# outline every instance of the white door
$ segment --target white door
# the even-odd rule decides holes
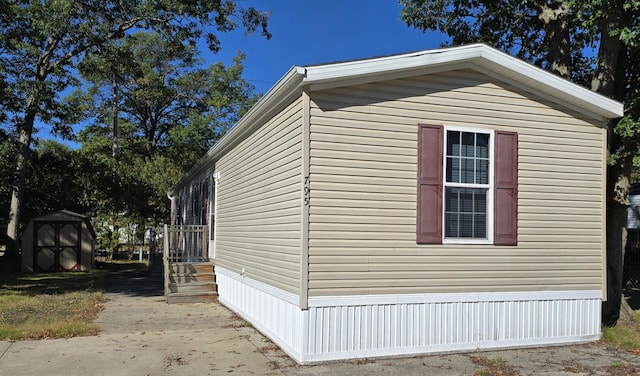
[[[219,175],[216,171],[212,175],[209,196],[209,222],[208,220],[209,228],[208,227],[209,238],[208,255],[210,259],[215,259],[216,237],[216,223],[217,201],[217,192]]]

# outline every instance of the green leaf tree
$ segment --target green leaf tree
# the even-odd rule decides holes
[[[621,314],[623,259],[626,239],[626,208],[634,157],[640,156],[640,0],[579,1],[575,0],[554,1],[540,0],[513,1],[487,0],[462,1],[458,0],[399,0],[403,7],[401,17],[409,25],[424,31],[441,31],[449,36],[453,45],[478,42],[483,42],[523,59],[563,77],[570,79],[608,97],[625,102],[625,118],[609,123],[609,164],[607,176],[607,301],[603,303],[603,324],[614,326]]]
[[[221,46],[214,32],[223,32],[243,27],[250,33],[259,29],[265,37],[270,37],[267,27],[269,14],[250,8],[240,8],[234,0],[208,1],[166,0],[124,0],[120,1],[98,0],[87,1],[83,0],[1,0],[0,32],[4,36],[0,42],[1,59],[0,83],[10,83],[3,92],[1,105],[4,113],[8,115],[6,122],[14,125],[19,143],[7,231],[7,249],[10,254],[16,254],[24,191],[33,132],[37,120],[52,125],[55,134],[71,137],[70,124],[78,120],[68,116],[74,113],[72,106],[62,100],[65,90],[77,84],[76,65],[113,41],[121,39],[133,30],[154,30],[167,39],[187,41],[194,46],[201,36],[205,38],[211,50],[217,51]]]
[[[105,198],[114,200],[97,207],[98,215],[121,221],[124,215],[141,227],[154,226],[169,217],[166,193],[199,157],[207,151],[213,144],[257,99],[253,86],[242,78],[244,54],[239,54],[229,67],[219,62],[204,69],[196,51],[190,45],[167,39],[157,33],[135,33],[114,44],[79,64],[80,72],[92,85],[82,96],[96,107],[87,111],[96,114],[91,125],[81,132],[82,151],[89,158],[108,159],[111,154],[112,124],[116,115],[119,132],[119,156],[107,169],[113,171],[113,179],[119,186],[106,182],[105,186],[114,188]],[[114,107],[114,89],[117,90],[117,106]]]
[[[84,198],[83,188],[85,184],[84,180],[90,176],[82,171],[82,162],[79,153],[65,145],[53,140],[41,140],[37,144],[29,162],[31,168],[26,181],[24,211],[26,219],[53,211],[66,209],[74,212],[85,213],[89,208],[88,202]]]

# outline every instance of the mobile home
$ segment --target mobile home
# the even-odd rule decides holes
[[[485,45],[477,44],[384,57],[291,68],[262,99],[211,149],[171,191],[173,223],[208,225],[208,257],[214,262],[220,302],[242,316],[300,363],[354,358],[573,343],[595,340],[600,337],[600,308],[605,295],[605,186],[607,122],[623,115],[623,105]]]

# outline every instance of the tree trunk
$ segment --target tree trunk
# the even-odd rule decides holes
[[[30,150],[31,143],[35,119],[39,112],[40,96],[42,88],[49,73],[48,66],[51,55],[46,51],[38,60],[33,85],[25,103],[25,115],[23,121],[18,125],[19,143],[19,148],[16,166],[14,183],[12,190],[9,218],[9,222],[7,228],[7,244],[5,256],[10,260],[16,260],[20,246],[20,228],[22,217],[22,212],[24,205],[24,195]]]
[[[548,48],[547,61],[549,65],[549,71],[564,78],[570,78],[571,70],[571,50],[569,20],[569,5],[565,2],[555,3],[553,8],[545,1],[539,2],[540,11],[538,18],[543,22],[545,34],[545,44]]]
[[[607,284],[607,300],[602,303],[602,323],[607,326],[615,326],[620,316],[620,311],[622,302],[623,288],[624,252],[626,242],[626,233],[627,207],[623,199],[624,196],[628,195],[630,170],[630,161],[620,162],[608,168],[607,201],[606,262]]]
[[[621,52],[624,46],[618,34],[612,35],[615,32],[619,31],[624,25],[623,17],[624,13],[622,0],[614,0],[602,5],[611,7],[604,14],[601,24],[601,38],[598,53],[597,62],[592,82],[591,89],[596,92],[606,96],[620,101],[624,100],[624,90],[615,90],[625,86],[620,84],[625,82],[624,70],[619,68]]]
[[[632,160],[629,156],[618,159],[616,164],[608,168],[607,175],[607,190],[606,194],[607,216],[606,266],[607,278],[607,300],[602,303],[602,321],[604,325],[614,326],[620,317],[620,311],[622,300],[622,288],[624,252],[626,244],[626,205],[629,190]],[[612,0],[603,4],[607,9],[601,22],[601,37],[596,68],[592,82],[592,90],[606,96],[620,101],[624,100],[625,66],[626,62],[624,58],[626,47],[615,32],[621,29],[624,25],[624,12],[622,0]],[[610,155],[615,153],[623,147],[622,139],[613,131],[618,121],[610,121],[608,128],[608,151]]]
[[[17,261],[18,252],[20,245],[20,225],[21,221],[25,187],[31,140],[36,113],[34,104],[36,95],[33,95],[29,100],[27,112],[23,122],[19,128],[19,151],[16,165],[15,178],[11,198],[9,220],[7,231],[7,246],[5,256],[9,262]]]

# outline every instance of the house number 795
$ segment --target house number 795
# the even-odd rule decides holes
[[[309,184],[310,180],[309,176],[306,176],[304,182],[304,205],[307,206],[310,204],[310,189]]]

